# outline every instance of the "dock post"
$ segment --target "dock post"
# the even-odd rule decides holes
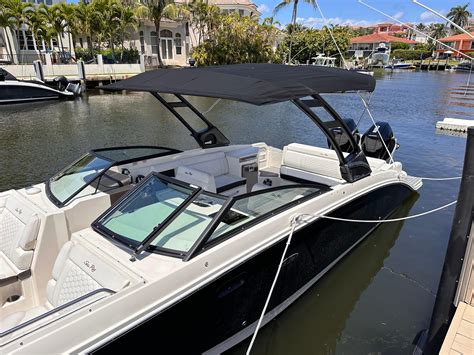
[[[33,63],[34,68],[36,76],[37,79],[43,82],[44,82],[44,75],[42,63],[40,60],[35,60]]]
[[[80,60],[77,62],[78,70],[78,76],[81,81],[86,81],[86,74],[84,61]]]
[[[450,236],[447,249],[430,325],[427,336],[426,346],[422,354],[438,354],[450,324],[455,312],[455,297],[462,269],[463,261],[466,251],[468,241],[468,237],[472,223],[474,208],[474,127],[468,128],[466,148],[462,178],[455,212]]]

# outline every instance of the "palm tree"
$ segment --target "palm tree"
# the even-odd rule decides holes
[[[81,32],[83,32],[87,37],[87,45],[89,50],[92,51],[93,31],[93,23],[95,15],[93,6],[89,3],[81,0],[75,8],[75,15],[78,23],[78,27],[81,28]]]
[[[44,32],[46,32],[46,26],[44,21],[44,17],[38,7],[33,5],[34,6],[28,7],[25,11],[25,23],[30,31],[34,40],[35,48],[37,52],[39,61],[42,61],[41,55],[41,51],[40,40],[43,36]]]
[[[64,3],[60,3],[59,6],[64,17],[67,26],[66,26],[69,48],[70,53],[72,54],[74,40],[79,32],[78,25],[78,20],[76,16],[76,10],[75,12],[76,5],[72,4]]]
[[[159,68],[164,66],[161,56],[160,50],[159,41],[161,22],[162,18],[175,19],[177,16],[178,10],[177,6],[173,0],[142,0],[142,4],[139,12],[142,16],[149,19],[154,23],[157,36],[158,56]]]
[[[292,3],[293,3],[293,7],[291,25],[292,23],[292,29],[296,28],[297,10],[299,0],[283,0],[283,1],[276,5],[273,12],[273,15],[277,14],[280,10],[288,6]],[[289,34],[290,35],[289,52],[289,62],[291,61],[292,39],[293,30],[291,30]],[[305,0],[303,1],[311,5],[315,8],[317,8],[317,6],[315,2],[315,0]]]
[[[430,36],[435,39],[446,37],[447,33],[447,29],[445,25],[446,24],[438,23],[433,23],[435,24],[431,24],[429,30]]]
[[[14,64],[14,59],[12,46],[10,40],[10,38],[7,32],[8,28],[13,34],[13,30],[15,25],[15,18],[10,15],[3,7],[0,7],[0,28],[4,28],[5,32],[5,36],[7,41],[7,51],[10,57],[10,61]]]
[[[16,34],[17,40],[18,49],[20,49],[20,33],[22,26],[25,21],[25,11],[30,5],[21,1],[23,0],[4,0],[3,2],[6,14],[15,19]],[[24,41],[23,49],[26,49],[26,41]]]
[[[60,54],[61,61],[64,61],[65,57],[64,48],[62,38],[64,34],[67,30],[68,25],[64,14],[62,13],[60,5],[58,4],[51,6],[47,6],[41,3],[40,10],[42,13],[48,26],[50,31],[54,33],[57,37],[59,42]]]
[[[426,25],[422,23],[418,23],[420,24],[416,25],[416,29],[420,31],[422,31],[426,30]]]
[[[451,8],[447,15],[448,18],[453,22],[459,26],[463,28],[467,25],[470,17],[472,17],[472,13],[466,8],[468,8],[470,4],[468,3],[463,6],[459,5],[455,7]],[[455,26],[451,24],[451,29],[455,29]]]
[[[136,13],[135,8],[128,6],[120,6],[120,14],[117,26],[121,47],[121,56],[120,60],[123,60],[124,47],[124,43],[130,29],[136,31],[138,27],[139,23]]]

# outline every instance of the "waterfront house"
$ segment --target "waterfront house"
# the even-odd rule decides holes
[[[350,45],[348,51],[350,56],[354,56],[357,58],[364,58],[370,56],[376,49],[382,43],[384,43],[388,49],[391,49],[392,43],[396,42],[407,43],[412,49],[419,42],[401,37],[397,37],[384,33],[373,33],[373,34],[355,37],[350,40]]]
[[[167,19],[162,19],[160,33],[157,35],[154,23],[148,20],[142,20],[137,31],[131,34],[124,47],[137,49],[144,57],[146,65],[153,66],[158,65],[158,50],[165,65],[177,65],[182,66],[187,65],[193,46],[197,45],[199,41],[197,31],[189,25],[189,21],[175,21]],[[38,58],[38,48],[42,53],[49,52],[59,52],[58,44],[59,38],[53,38],[49,44],[42,40],[38,44],[25,26],[21,30],[20,40],[18,41],[15,33],[7,29],[0,28],[0,63],[8,63],[10,60],[7,37],[8,37],[16,55],[14,59],[14,63],[31,63]],[[256,5],[250,0],[209,0],[208,4],[218,6],[223,13],[237,13],[241,16],[259,17],[260,15]],[[76,36],[74,45],[68,33],[61,38],[65,52],[74,56],[74,48],[87,48],[87,34]],[[61,2],[61,0],[30,0],[37,3],[45,2],[48,6]],[[176,0],[176,3],[184,4],[189,0]]]
[[[439,39],[439,41],[463,53],[474,52],[474,41],[471,37],[464,33],[455,35]],[[449,49],[441,45],[437,45],[437,53],[442,54],[449,50]],[[455,51],[453,54],[454,57],[460,57],[461,55]],[[474,32],[469,32],[473,35],[474,35]]]

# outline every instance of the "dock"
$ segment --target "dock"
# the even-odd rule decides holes
[[[460,302],[456,310],[456,312],[440,351],[440,355],[445,355],[474,354],[474,308],[472,305],[462,302]]]
[[[436,124],[436,129],[443,130],[447,130],[457,132],[467,133],[468,128],[470,127],[474,127],[474,120],[461,119],[451,118],[444,118],[443,121],[438,121]]]

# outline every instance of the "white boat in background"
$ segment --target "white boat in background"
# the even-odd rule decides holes
[[[53,81],[56,85],[56,89],[39,80],[25,81],[27,80],[19,80],[4,69],[0,67],[0,104],[9,104],[36,101],[73,98],[81,93],[81,85],[79,84],[70,83],[65,77],[56,77]]]
[[[385,43],[380,43],[379,45],[371,55],[370,58],[370,67],[383,67],[388,64],[390,55],[390,51],[387,47]]]
[[[335,67],[335,64],[336,58],[328,56],[324,56],[326,55],[320,53],[315,57],[313,57],[311,58],[312,62],[311,64],[317,66],[331,67]]]

